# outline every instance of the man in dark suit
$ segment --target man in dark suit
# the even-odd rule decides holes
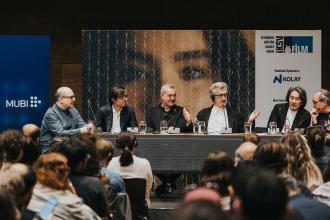
[[[280,131],[284,131],[292,130],[292,131],[296,128],[306,128],[310,126],[311,121],[311,117],[309,112],[304,108],[307,102],[307,98],[306,93],[304,89],[298,86],[294,87],[290,87],[287,93],[286,98],[287,103],[276,104],[273,109],[269,118],[267,125],[271,122],[276,122],[278,127]]]
[[[228,85],[224,82],[217,82],[212,84],[209,91],[210,96],[213,102],[213,105],[207,108],[205,108],[198,112],[197,117],[197,121],[205,121],[205,125],[207,129],[208,133],[220,133],[224,130],[231,128],[233,133],[244,132],[244,119],[241,114],[232,109],[226,107],[228,100],[228,91],[229,93]],[[252,122],[259,116],[260,112],[254,111],[250,116],[248,121]]]
[[[96,121],[97,119],[96,126],[101,127],[103,132],[119,133],[122,131],[126,131],[128,127],[136,127],[138,126],[134,110],[126,104],[128,98],[127,93],[125,88],[120,86],[114,86],[111,90],[110,94],[110,98],[111,102],[106,105],[99,108],[96,115]]]

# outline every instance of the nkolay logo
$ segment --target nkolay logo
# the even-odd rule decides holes
[[[37,106],[41,104],[41,100],[39,100],[37,96],[31,96],[30,99],[12,100],[6,100],[6,108],[34,108],[39,107]]]

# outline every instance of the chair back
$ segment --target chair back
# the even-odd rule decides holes
[[[146,188],[146,179],[137,178],[133,178],[131,179],[124,179],[124,180],[126,187],[126,193],[128,194],[131,206],[132,212],[132,216],[133,220],[149,219],[148,218],[148,206],[145,198]]]

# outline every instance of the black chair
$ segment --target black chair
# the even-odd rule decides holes
[[[146,188],[146,179],[134,178],[130,179],[124,179],[124,180],[126,187],[126,193],[128,194],[130,201],[132,212],[132,219],[135,220],[142,220],[149,219],[147,202],[145,198]]]

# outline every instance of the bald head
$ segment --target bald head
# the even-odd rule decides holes
[[[39,139],[40,133],[40,129],[37,125],[33,124],[27,124],[22,127],[22,129],[23,135],[27,137],[31,137],[31,139],[35,141],[35,139],[36,141],[38,137]]]
[[[252,160],[256,150],[257,146],[257,145],[251,142],[244,142],[236,149],[235,154],[235,166],[241,160]]]
[[[66,96],[68,94],[69,94],[73,93],[72,89],[68,87],[61,87],[59,88],[58,88],[56,93],[55,96],[57,98],[61,98],[59,97]]]

